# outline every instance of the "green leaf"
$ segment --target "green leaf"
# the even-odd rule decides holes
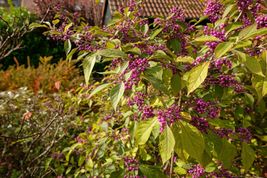
[[[242,144],[242,151],[241,153],[242,163],[245,170],[249,170],[249,169],[252,165],[256,157],[254,150],[246,143],[244,141]]]
[[[103,49],[105,50],[101,50],[97,52],[98,55],[110,58],[127,58],[127,54],[122,51],[118,49]]]
[[[154,88],[158,90],[164,92],[162,93],[168,94],[168,89],[162,80],[162,76],[163,70],[162,73],[159,71],[157,72],[154,73],[154,74],[150,72],[149,71],[151,70],[146,70],[148,71],[145,71],[144,75],[145,79],[146,79],[152,84]],[[160,76],[159,76],[155,74],[159,74],[157,73],[159,72],[161,73],[161,78],[160,80],[159,78]]]
[[[237,153],[236,147],[232,144],[230,143],[225,139],[223,139],[222,144],[220,150],[221,148],[220,154],[219,152],[218,158],[223,164],[224,167],[228,169],[232,166],[232,163]]]
[[[142,174],[148,178],[154,178],[158,177],[163,178],[167,178],[167,177],[161,170],[159,166],[146,165],[142,164],[143,165],[139,165],[141,166],[139,167],[142,173]]]
[[[203,83],[207,76],[208,72],[208,70],[210,62],[205,62],[195,67],[189,71],[184,74],[183,79],[184,80],[187,82],[188,95],[196,89]]]
[[[239,35],[238,36],[240,40],[248,38],[252,36],[255,31],[257,31],[257,25],[255,22],[254,24],[247,27],[240,31]]]
[[[257,59],[249,56],[247,55],[246,54],[246,59],[245,64],[248,69],[253,73],[260,76],[265,77],[262,71],[261,66]]]
[[[172,76],[171,83],[171,88],[174,95],[175,96],[177,96],[179,92],[182,88],[182,82],[181,78],[179,74],[176,74]]]
[[[204,153],[205,145],[204,139],[201,133],[194,127],[186,123],[182,122],[180,122],[181,128],[181,141],[183,149],[192,157],[201,162],[203,153]]]
[[[179,39],[172,39],[168,41],[167,40],[167,45],[169,49],[173,50],[176,54],[177,53],[181,51],[181,43]]]
[[[49,26],[44,24],[35,23],[31,23],[29,27],[29,29],[32,29],[30,30],[37,28],[49,28]]]
[[[110,94],[112,105],[114,110],[116,111],[117,106],[124,93],[125,89],[125,86],[123,82],[120,83],[122,84],[118,84],[111,90]]]
[[[184,150],[181,139],[181,132],[182,134],[180,126],[178,124],[174,124],[172,128],[174,135],[175,141],[175,145],[174,149],[175,153],[179,156],[179,158],[185,161],[189,158],[189,157],[188,153]]]
[[[167,125],[163,132],[159,137],[159,152],[161,156],[163,164],[170,159],[172,154],[174,150],[175,142],[174,136],[171,130]]]
[[[237,22],[229,24],[226,28],[226,34],[229,34],[230,32],[235,30],[243,26],[244,25],[240,22]]]
[[[235,43],[229,42],[225,42],[218,44],[218,45],[215,49],[215,56],[216,58],[220,58],[221,57],[225,54],[230,50],[233,48],[234,44]]]
[[[148,140],[154,127],[158,121],[157,118],[154,118],[152,119],[138,123],[137,129],[135,135],[136,143],[139,145],[144,145]]]
[[[235,9],[236,6],[233,4],[228,6],[227,6],[223,14],[222,18],[225,18],[231,11]]]
[[[252,85],[255,90],[256,90],[258,97],[258,101],[260,101],[266,94],[267,96],[267,77],[263,78],[258,76],[254,76],[252,79]]]
[[[83,62],[84,75],[86,84],[88,85],[89,84],[89,80],[93,69],[97,59],[98,58],[100,57],[96,55],[90,55],[92,56],[87,56]]]
[[[142,54],[141,50],[137,47],[134,47],[126,51],[134,54],[142,55],[140,54]]]
[[[162,33],[160,32],[164,29],[162,28],[158,28],[160,29],[155,29],[157,30],[153,31],[150,37],[151,41],[152,40],[160,33]]]
[[[71,46],[72,48],[70,39],[66,40],[64,43],[64,47],[66,55],[68,55],[71,50]]]
[[[189,56],[180,56],[176,58],[175,61],[176,62],[188,63],[192,64],[190,63],[193,63],[194,60],[195,59]]]
[[[164,51],[160,50],[158,50],[155,52],[154,53],[150,58],[151,59],[165,59],[170,61],[173,59],[171,57],[167,55]]]
[[[247,41],[239,41],[235,47],[233,48],[236,49],[237,49],[251,46],[252,44],[253,43],[249,40],[245,40]]]
[[[204,35],[206,36],[201,36],[194,39],[193,41],[198,42],[202,42],[217,41],[222,41],[220,39],[214,36],[210,36]]]
[[[93,90],[89,96],[89,98],[96,94],[102,90],[106,88],[112,84],[108,83],[107,84],[103,84],[97,87]]]

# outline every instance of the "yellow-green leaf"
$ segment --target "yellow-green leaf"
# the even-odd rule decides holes
[[[234,44],[235,43],[229,42],[225,42],[218,44],[216,48],[215,49],[215,56],[216,58],[220,58],[221,57],[233,48]]]
[[[159,150],[162,160],[163,164],[168,161],[171,157],[172,154],[174,150],[175,142],[174,136],[171,130],[167,125],[166,127],[161,135],[160,134],[159,141]]]
[[[188,94],[189,94],[199,87],[204,81],[206,79],[208,72],[208,70],[210,62],[205,62],[201,64],[200,65],[195,67],[186,73],[184,74],[183,78],[187,83]]]

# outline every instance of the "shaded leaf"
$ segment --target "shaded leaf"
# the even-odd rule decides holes
[[[232,166],[232,163],[237,153],[236,147],[233,144],[229,143],[225,138],[224,140],[223,138],[222,143],[220,150],[221,150],[218,156],[218,159],[222,162],[224,167],[228,169]]]
[[[254,151],[247,143],[243,142],[242,145],[242,150],[241,154],[242,162],[243,165],[245,170],[249,170],[249,169],[252,165],[254,161],[256,156]]]

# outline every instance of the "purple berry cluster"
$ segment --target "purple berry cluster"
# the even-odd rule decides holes
[[[173,105],[166,109],[167,110],[162,110],[158,111],[158,120],[160,124],[160,131],[163,132],[163,131],[167,125],[171,125],[172,124],[176,121],[180,119],[181,119],[180,111],[181,113],[180,107],[174,104]]]
[[[241,141],[249,143],[251,141],[252,137],[252,135],[248,128],[238,128],[236,131],[236,132],[238,136],[238,139],[239,137]]]
[[[232,67],[232,63],[229,59],[225,58],[222,58],[212,61],[211,66],[212,69],[215,69],[220,71],[221,70],[223,66],[225,66],[229,69],[233,68]]]
[[[181,27],[178,21],[183,22],[185,22],[185,17],[183,12],[180,8],[176,7],[175,7],[171,9],[170,14],[170,18],[166,19],[157,18],[154,20],[154,24],[163,27],[163,33],[165,33],[168,37],[170,39],[179,39],[179,40],[181,44],[181,51],[179,52],[183,53],[181,54],[186,53],[185,45],[186,47],[186,39],[184,33],[182,33]]]
[[[199,178],[205,174],[205,170],[204,169],[201,165],[197,164],[198,165],[194,165],[190,170],[189,168],[188,172],[192,177],[193,178]]]
[[[208,121],[204,118],[200,117],[192,117],[191,122],[190,120],[190,124],[194,126],[200,131],[203,133],[207,133],[208,128],[209,130],[209,125]]]
[[[250,6],[253,4],[253,0],[237,0],[237,2],[238,10],[241,11],[247,10],[249,7]]]
[[[206,4],[206,7],[204,11],[204,14],[208,16],[208,17],[213,24],[215,22],[221,17],[222,13],[222,9],[223,7],[218,0],[208,0]]]
[[[141,92],[136,92],[134,97],[132,98],[134,99],[129,99],[128,101],[128,105],[130,106],[137,105],[138,109],[142,109],[145,103],[145,94]]]
[[[68,24],[63,22],[50,36],[53,40],[61,40],[65,41],[71,38],[71,36],[75,33],[70,29],[72,28],[70,28],[66,30],[65,29],[67,25]]]
[[[215,134],[216,133],[219,137],[223,138],[227,138],[228,140],[233,133],[234,135],[234,131],[232,129],[224,128],[218,128],[220,129],[215,129],[213,130]]]
[[[97,43],[93,43],[91,42],[96,41],[95,38],[95,36],[91,33],[89,31],[85,31],[83,35],[82,33],[79,37],[80,38],[76,40],[75,43],[79,50],[83,50],[92,52],[97,50],[101,48],[100,47]]]
[[[130,61],[130,63],[128,69],[129,70],[132,72],[130,77],[129,78],[125,83],[125,88],[128,90],[132,89],[133,86],[137,84],[138,84],[139,80],[140,82],[140,77],[141,73],[145,71],[149,66],[148,60],[145,58],[140,58]]]
[[[197,164],[198,165],[194,165],[190,170],[189,168],[188,172],[192,177],[193,178],[198,178],[202,177],[211,178],[233,178],[235,177],[232,173],[225,169],[220,165],[218,170],[209,173],[205,172],[205,170],[201,165]]]
[[[229,75],[221,74],[217,77],[211,76],[207,77],[206,82],[206,84],[211,85],[218,85],[222,87],[227,88],[229,87],[234,88],[235,92],[240,93],[244,91],[244,89],[242,85],[238,83],[238,82],[234,77],[233,75]]]
[[[210,35],[216,37],[222,41],[225,41],[226,39],[224,27],[226,25],[222,25],[220,28],[220,30],[218,30],[211,28],[207,26],[204,27],[204,34],[206,35]],[[206,42],[206,45],[213,51],[220,42],[216,42],[212,41],[213,42]]]
[[[125,157],[124,160],[124,165],[128,173],[130,172],[134,173],[132,172],[138,171],[139,167],[139,161],[136,159],[132,157]]]
[[[138,109],[142,114],[142,119],[144,119],[144,120],[155,116],[153,107],[151,106],[145,105],[145,94],[140,92],[136,92],[136,94],[131,101],[131,99],[128,100],[128,105],[130,106],[134,106],[135,104],[138,108]]]
[[[145,119],[151,118],[155,116],[153,108],[150,106],[144,106],[143,109],[142,114],[142,118]]]
[[[220,111],[219,107],[215,106],[216,105],[212,102],[207,102],[202,99],[196,99],[194,109],[198,114],[205,114],[209,117],[213,119],[218,117],[220,113]]]
[[[218,171],[210,173],[209,173],[208,177],[215,178],[235,178],[235,176],[230,172],[222,167],[218,170]]]
[[[266,28],[267,26],[267,15],[265,14],[258,16],[255,21],[256,21],[258,28]]]

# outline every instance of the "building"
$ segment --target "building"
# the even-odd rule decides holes
[[[184,12],[186,18],[189,19],[199,18],[203,15],[204,5],[204,0],[143,0],[141,8],[142,8],[142,16],[150,18],[156,16],[167,16],[167,15],[171,8],[176,7],[180,7]],[[94,16],[98,17],[98,24],[106,24],[111,18],[115,11],[125,4],[128,0],[97,0],[99,4],[95,4],[96,0],[69,0],[70,3],[77,6],[83,6],[90,9],[94,12]],[[23,6],[29,9],[34,12],[38,12],[34,4],[34,0],[13,0],[14,4]],[[6,1],[8,0],[0,0],[0,3]]]

